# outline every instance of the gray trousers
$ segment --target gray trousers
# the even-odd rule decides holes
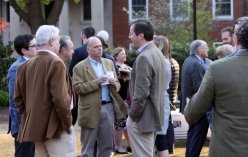
[[[81,128],[81,140],[82,146],[81,153],[81,157],[93,157],[94,147],[95,142],[97,139],[97,156],[100,157],[109,157],[111,154],[113,150],[113,130],[114,116],[113,105],[114,104],[111,103],[104,105],[101,106],[100,117],[100,121],[97,127],[93,129],[83,128]]]

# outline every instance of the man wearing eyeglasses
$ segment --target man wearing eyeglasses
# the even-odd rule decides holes
[[[20,115],[17,109],[13,99],[14,93],[14,89],[16,74],[17,69],[19,65],[26,61],[30,58],[35,56],[37,52],[36,47],[36,41],[34,35],[28,34],[21,34],[23,35],[18,35],[14,40],[14,47],[16,51],[20,56],[20,58],[15,61],[11,66],[8,71],[7,77],[8,81],[9,95],[9,128],[8,133],[12,132],[11,133],[12,137],[14,137],[15,141],[15,155],[16,157],[23,156],[28,157],[32,157],[34,156],[35,148],[34,143],[30,142],[23,142],[21,143],[17,141],[17,136],[19,131],[20,119]]]
[[[83,144],[81,151],[81,156],[93,156],[95,142],[97,139],[97,157],[108,157],[111,155],[113,148],[113,128],[114,120],[123,118],[127,113],[126,109],[124,105],[123,101],[118,93],[120,87],[115,70],[114,65],[112,61],[101,57],[103,50],[101,41],[96,37],[89,37],[87,44],[87,49],[89,56],[84,60],[80,62],[74,67],[73,72],[73,86],[76,93],[79,97],[78,102],[78,119],[77,123],[81,128],[81,141]]]
[[[59,31],[57,27],[50,25],[41,25],[36,32],[36,39],[38,48],[37,55],[18,67],[16,76],[14,100],[21,116],[21,122],[19,132],[17,139],[20,142],[27,141],[31,141],[35,143],[35,152],[37,156],[71,157],[76,156],[75,147],[75,137],[74,130],[72,126],[72,119],[70,107],[71,105],[71,90],[69,86],[68,74],[65,65],[58,55],[60,45],[59,40],[60,40]]]

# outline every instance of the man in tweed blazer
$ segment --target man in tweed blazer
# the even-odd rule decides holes
[[[16,76],[14,101],[21,115],[21,123],[18,135],[18,142],[28,141],[35,142],[35,151],[38,156],[60,156],[67,157],[76,156],[75,151],[75,137],[73,128],[71,128],[72,120],[70,109],[71,100],[68,76],[66,71],[66,67],[62,60],[58,57],[59,45],[59,30],[57,27],[48,25],[41,25],[36,33],[36,40],[38,47],[37,55],[26,62],[19,66]]]
[[[197,93],[192,98],[186,106],[184,112],[185,117],[188,123],[192,124],[200,119],[210,107],[212,107],[213,115],[212,130],[209,153],[209,157],[244,157],[248,156],[248,138],[247,134],[248,130],[248,112],[247,114],[248,106],[247,104],[248,100],[248,95],[247,91],[248,87],[248,71],[247,73],[248,65],[248,42],[247,38],[248,32],[248,20],[240,23],[239,25],[235,37],[237,51],[231,56],[226,57],[212,63],[204,76],[203,80]]]
[[[123,101],[119,95],[118,92],[120,85],[118,81],[113,62],[111,60],[107,59],[101,57],[103,52],[102,45],[101,41],[96,37],[89,37],[87,44],[87,50],[89,54],[88,58],[80,62],[74,67],[73,72],[73,85],[75,92],[79,95],[78,106],[78,124],[81,128],[81,140],[83,144],[81,151],[81,156],[93,156],[94,144],[97,139],[98,153],[97,157],[108,157],[111,155],[113,148],[113,128],[114,120],[122,118],[127,114]],[[112,77],[107,77],[106,73],[111,71],[113,75]],[[103,84],[108,80],[109,84],[105,85]]]
[[[165,88],[165,66],[166,68],[164,57],[159,49],[155,45],[152,41],[154,33],[153,28],[150,22],[146,20],[141,19],[131,23],[130,28],[130,32],[129,37],[132,43],[132,47],[138,50],[138,55],[133,66],[129,88],[130,95],[131,99],[131,107],[129,112],[129,116],[127,122],[127,130],[130,138],[130,142],[132,149],[133,156],[138,157],[146,157],[153,156],[154,154],[155,132],[160,131],[162,126],[163,112],[163,96]]]

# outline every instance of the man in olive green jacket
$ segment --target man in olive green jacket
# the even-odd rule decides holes
[[[91,37],[88,41],[87,46],[87,50],[89,54],[88,58],[80,62],[74,67],[73,72],[73,85],[75,92],[79,95],[78,110],[78,124],[81,128],[81,140],[83,143],[83,147],[81,153],[82,156],[92,156],[94,148],[95,141],[97,140],[98,144],[98,156],[103,157],[111,155],[113,148],[113,129],[114,119],[119,119],[123,117],[127,114],[123,101],[119,95],[118,92],[120,85],[118,81],[114,66],[112,61],[108,59],[101,58],[102,54],[102,45],[100,40],[95,37]],[[107,85],[103,84],[107,81],[108,83]],[[106,77],[106,73],[111,75],[107,76]]]

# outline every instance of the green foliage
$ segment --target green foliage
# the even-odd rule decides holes
[[[16,2],[23,10],[27,2],[27,0],[16,0]]]
[[[52,0],[42,0],[42,3],[46,5],[49,5],[51,1]]]
[[[170,17],[170,0],[158,0],[154,1],[154,5],[150,12],[149,19],[152,23],[155,31],[157,35],[164,35],[169,39],[172,50],[172,56],[179,64],[181,71],[184,60],[189,56],[189,46],[193,39],[193,15],[192,2],[188,6],[184,6],[188,4],[183,4],[183,10],[189,10],[189,16],[185,16],[181,14],[180,8],[176,11],[184,17],[180,20]],[[214,48],[211,46],[213,42],[209,35],[212,29],[219,26],[213,24],[212,18],[212,14],[211,9],[209,9],[210,4],[209,0],[202,0],[197,2],[197,34],[198,38],[207,42],[210,49],[209,53],[209,57],[211,60],[215,60],[214,52]],[[135,59],[136,55],[132,56],[132,53],[128,53],[132,59],[127,59],[132,64]],[[124,10],[127,14],[131,13],[125,9]],[[179,90],[180,92],[180,85]]]
[[[131,14],[132,12],[132,17],[135,19],[141,18],[145,18],[146,16],[146,11],[145,13],[146,8],[140,8],[140,10],[136,11],[134,11],[130,12],[127,8],[123,7],[122,10],[123,11],[127,13],[127,14]]]
[[[1,91],[6,91],[8,90],[7,85],[7,73],[10,66],[15,60],[14,58],[11,58],[11,55],[13,51],[12,47],[13,43],[12,42],[8,42],[10,43],[6,45],[5,46],[2,40],[2,38],[0,35],[0,66],[1,64],[0,69],[0,91],[3,92]]]
[[[8,92],[4,91],[3,91],[1,92],[0,93],[0,107],[7,106],[8,106],[9,102],[8,103],[9,99],[8,96]]]
[[[27,0],[16,0],[17,4],[22,8],[20,9],[24,9],[25,5],[26,7]],[[45,5],[49,5],[52,0],[41,0],[41,4],[42,3]],[[73,0],[77,5],[80,1],[81,0]]]
[[[189,16],[183,16],[181,20],[175,19],[170,16],[170,0],[163,1],[165,0],[159,0],[154,2],[153,10],[150,12],[149,19],[153,24],[156,34],[165,36],[169,39],[172,49],[173,53],[173,57],[178,61],[181,67],[184,60],[189,54],[189,45],[193,40],[193,14],[192,3],[182,5],[184,11],[187,10],[189,11]],[[197,34],[198,38],[207,42],[210,48],[209,57],[210,59],[214,59],[213,50],[211,46],[213,41],[211,39],[209,35],[211,30],[215,27],[219,27],[217,25],[213,25],[211,8],[210,10],[208,5],[210,5],[208,0],[203,0],[197,3],[198,6],[197,11]],[[123,11],[130,15],[130,11],[123,7]],[[133,14],[142,15],[146,13],[142,13],[138,12]],[[178,14],[182,10],[177,10]]]
[[[127,55],[127,59],[126,64],[130,66],[131,67],[132,67],[135,60],[137,56],[136,51],[131,49],[132,50],[127,50],[129,49],[125,50]]]
[[[166,4],[164,1],[156,1],[154,5],[154,9],[150,16],[150,20],[153,24],[155,29],[156,34],[160,34],[166,36],[170,41],[173,53],[172,56],[179,62],[180,68],[184,60],[189,54],[189,45],[193,40],[193,14],[192,3],[189,3],[188,7],[189,11],[189,16],[186,18],[178,20],[170,17],[170,4],[168,0]],[[218,27],[215,25],[213,25],[211,8],[209,10],[209,1],[205,0],[201,0],[203,1],[197,2],[198,7],[197,10],[197,34],[198,38],[207,42],[211,50],[209,53],[210,60],[214,58],[213,53],[213,49],[211,46],[213,41],[211,39],[209,35],[211,30],[215,27]]]
[[[136,52],[136,51],[132,49],[130,51],[129,49],[125,49],[126,55],[127,55],[127,59],[125,63],[131,67],[132,67],[135,60],[137,56],[135,52]],[[105,50],[107,53],[107,54],[111,55],[112,52],[114,48],[112,49],[109,48]]]
[[[77,5],[80,1],[81,0],[73,0]]]

